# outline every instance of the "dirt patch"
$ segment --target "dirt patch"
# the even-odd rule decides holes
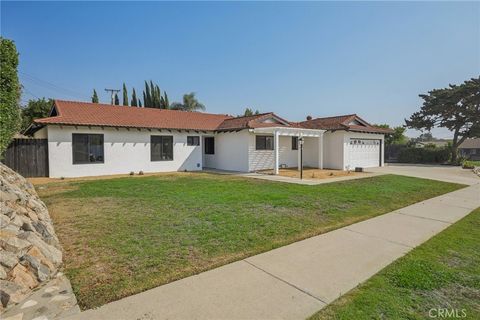
[[[365,175],[366,173],[353,172],[338,170],[324,169],[308,168],[304,168],[303,173],[303,179],[325,179],[339,177],[354,176]],[[296,168],[289,168],[279,169],[279,175],[282,176],[296,178],[300,178],[300,171]],[[269,174],[273,174],[273,170],[263,170],[258,173]]]

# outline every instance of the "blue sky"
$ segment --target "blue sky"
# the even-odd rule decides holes
[[[421,106],[418,94],[453,83],[458,83],[480,74],[480,3],[440,2],[307,2],[197,2],[193,3],[147,2],[1,2],[1,35],[14,40],[20,53],[20,77],[25,88],[22,100],[43,96],[75,100],[88,100],[94,87],[103,102],[110,101],[104,88],[121,88],[122,81],[141,92],[144,79],[153,80],[168,93],[171,101],[179,101],[183,93],[194,91],[210,113],[240,114],[246,106],[265,111],[272,111],[290,120],[303,120],[306,115],[321,116],[356,113],[373,123],[403,124],[403,120]],[[438,129],[433,133],[441,137],[449,137],[448,131]]]

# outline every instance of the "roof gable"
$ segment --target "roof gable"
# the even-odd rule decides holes
[[[373,126],[355,114],[351,114],[349,115],[345,115],[329,117],[311,119],[306,121],[300,122],[300,125],[306,128],[315,129],[332,130],[330,131],[341,130],[372,133],[381,133],[386,134],[394,132],[390,129],[380,128]]]

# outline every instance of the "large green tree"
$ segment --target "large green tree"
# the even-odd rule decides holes
[[[18,130],[21,122],[19,103],[21,92],[21,87],[19,82],[17,69],[19,61],[19,56],[14,41],[0,37],[0,157],[8,146],[14,135]]]
[[[122,103],[124,106],[128,106],[128,94],[127,89],[125,83],[123,83],[122,93],[123,97],[123,99]]]
[[[27,105],[23,107],[21,111],[22,119],[22,130],[27,128],[33,121],[33,120],[41,118],[48,117],[53,106],[53,100],[51,99],[41,98],[43,99],[29,100]]]
[[[189,111],[196,111],[200,110],[204,111],[206,109],[204,105],[197,100],[195,96],[195,93],[192,92],[188,94],[184,94],[182,103],[176,102],[172,103],[171,108],[172,109],[176,110]]]
[[[93,89],[93,94],[91,98],[92,103],[99,103],[99,100],[98,95],[95,89]]]
[[[405,135],[406,128],[402,126],[398,126],[391,128],[394,132],[391,134],[385,135],[384,141],[385,145],[400,144],[405,144],[408,142],[408,138]],[[377,124],[373,126],[380,127],[378,128],[390,129],[390,127],[388,124]]]
[[[406,126],[413,129],[430,131],[433,127],[443,127],[453,132],[451,161],[456,163],[458,146],[469,137],[480,137],[480,77],[470,79],[459,85],[451,85],[447,88],[439,89],[435,89],[419,96],[423,99],[423,104],[420,111],[413,113],[409,119],[405,119]]]

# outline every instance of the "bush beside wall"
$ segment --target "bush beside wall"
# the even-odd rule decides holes
[[[450,148],[426,148],[406,147],[399,152],[398,159],[399,162],[408,163],[444,163],[449,161],[450,155]]]

